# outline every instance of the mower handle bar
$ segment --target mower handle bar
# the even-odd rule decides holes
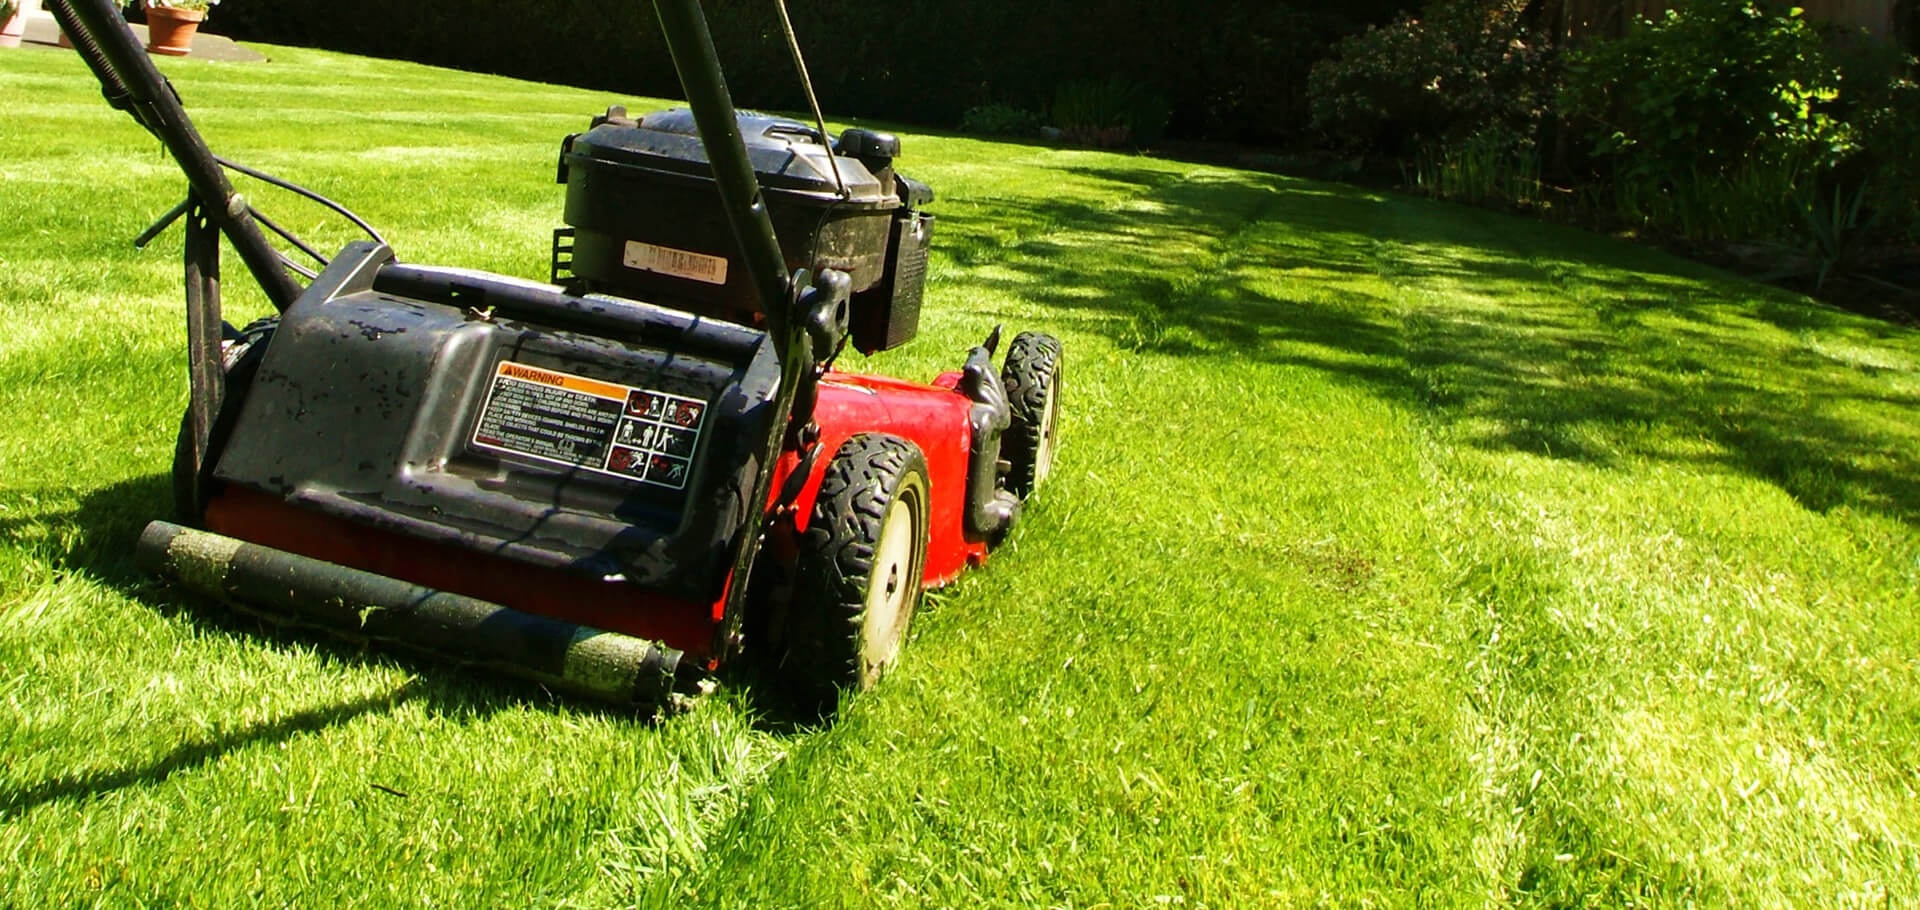
[[[767,325],[783,364],[795,356],[794,344],[803,333],[793,330],[794,290],[760,185],[738,127],[736,113],[699,0],[653,0],[662,31],[710,162],[727,220],[739,245]]]
[[[49,9],[101,84],[108,104],[125,111],[163,143],[189,181],[193,202],[228,239],[275,307],[283,311],[303,291],[280,253],[270,244],[245,199],[235,191],[222,166],[193,125],[171,83],[160,73],[110,0],[49,0]],[[799,349],[805,334],[795,330],[793,277],[788,274],[763,194],[737,126],[735,111],[699,0],[653,0],[665,38],[707,152],[726,217],[739,245],[771,337],[782,361],[809,359]]]
[[[188,179],[194,204],[230,241],[250,272],[277,309],[284,310],[303,290],[264,235],[244,198],[235,192],[222,167],[191,122],[170,82],[160,73],[110,0],[50,0],[49,9],[101,84],[109,105],[128,112],[164,145]]]

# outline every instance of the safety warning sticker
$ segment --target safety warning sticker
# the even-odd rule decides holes
[[[471,442],[475,447],[578,468],[675,489],[684,489],[689,479],[692,458],[704,423],[705,401],[613,383],[503,360],[496,368],[494,380]]]

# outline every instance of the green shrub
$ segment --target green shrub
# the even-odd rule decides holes
[[[1369,22],[1377,22],[1397,13],[1400,3],[1371,0],[1361,4],[1222,3],[1207,13],[1185,16],[1186,28],[1200,33],[1183,41],[1178,33],[1165,36],[1167,60],[1152,69],[1168,88],[1176,112],[1170,127],[1186,135],[1204,135],[1250,142],[1297,142],[1311,115],[1308,88],[1312,65],[1328,55],[1335,43]]]
[[[1334,56],[1315,65],[1308,83],[1313,128],[1325,142],[1346,150],[1403,156],[1436,143],[1459,143],[1487,129],[1532,134],[1549,113],[1557,74],[1556,56],[1542,35],[1533,33],[1523,21],[1526,0],[1433,0],[1419,13],[1347,38],[1336,46]]]
[[[1079,81],[1065,83],[1058,87],[1051,110],[1051,120],[1070,142],[1097,147],[1114,147],[1151,144],[1162,137],[1169,115],[1169,108],[1163,95],[1144,86],[1116,76],[1104,81]]]
[[[1817,196],[1814,204],[1803,209],[1807,253],[1813,268],[1816,289],[1822,287],[1831,275],[1849,271],[1857,265],[1862,253],[1873,238],[1879,221],[1888,209],[1868,210],[1864,204],[1870,198],[1871,182],[1863,181],[1848,193],[1838,186],[1833,189],[1830,199],[1824,194]]]
[[[1403,181],[1415,191],[1437,198],[1507,208],[1534,208],[1544,203],[1541,177],[1542,159],[1532,135],[1490,126],[1460,140],[1436,140],[1417,150],[1403,174]]]
[[[1920,89],[1913,81],[1914,59],[1883,41],[1812,26],[1797,8],[1780,8],[1749,0],[1695,0],[1614,40],[1597,43],[1572,57],[1562,103],[1595,156],[1595,178],[1608,186],[1618,214],[1629,223],[1697,241],[1763,243],[1803,250],[1818,266],[1819,281],[1856,263],[1859,251],[1877,243],[1920,237]]]
[[[1014,105],[1002,103],[992,103],[971,108],[962,116],[960,127],[962,131],[981,135],[1030,136],[1037,134],[1042,124],[1042,118],[1036,113]]]
[[[1725,168],[1673,171],[1657,182],[1626,174],[1610,186],[1613,214],[1623,225],[1700,243],[1734,241],[1751,244],[1799,245],[1805,220],[1802,211],[1812,203],[1811,190],[1817,176],[1809,164],[1782,158],[1754,158]]]
[[[1840,74],[1841,92],[1836,115],[1847,123],[1859,150],[1839,170],[1845,175],[1840,182],[1873,183],[1876,191],[1868,200],[1880,217],[1880,228],[1911,240],[1920,240],[1920,87],[1915,78],[1920,62],[1890,42],[1856,36],[1840,44],[1836,57]]]
[[[1572,57],[1563,99],[1599,158],[1612,164],[1616,179],[1670,185],[1686,175],[1725,172],[1753,159],[1801,161],[1828,166],[1846,155],[1852,147],[1848,129],[1826,111],[1838,96],[1839,78],[1816,31],[1796,9],[1776,10],[1751,0],[1695,0],[1655,21],[1645,21],[1619,39],[1598,43]]]
[[[1402,0],[1350,0],[1333,8],[1303,0],[1100,0],[1037,4],[1022,0],[899,0],[880,11],[869,2],[818,0],[789,6],[822,103],[830,114],[949,126],[986,98],[1040,111],[1052,103],[1053,88],[1074,80],[1104,79],[1119,69],[1151,82],[1175,116],[1133,131],[1130,142],[1152,141],[1160,128],[1227,139],[1270,141],[1293,134],[1304,117],[1306,68],[1342,35],[1392,15]],[[222,5],[221,31],[239,39],[321,47],[635,94],[677,97],[681,92],[649,4],[567,0],[478,0],[474,2],[363,0],[256,0]],[[776,109],[805,107],[772,6],[765,0],[704,0],[730,88],[739,104]]]

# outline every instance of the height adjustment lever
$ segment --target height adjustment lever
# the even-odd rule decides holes
[[[851,278],[847,273],[834,269],[824,269],[814,275],[800,292],[797,304],[802,325],[811,338],[814,358],[823,363],[831,361],[838,353],[848,334],[850,323]],[[805,280],[804,274],[798,278]]]

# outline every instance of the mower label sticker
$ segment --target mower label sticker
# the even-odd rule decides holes
[[[675,277],[719,285],[726,284],[728,262],[724,258],[629,240],[624,247],[623,264],[628,268],[659,273]]]
[[[690,475],[690,461],[704,423],[704,401],[505,361],[497,365],[495,379],[472,439],[473,446],[676,489],[684,489]]]

